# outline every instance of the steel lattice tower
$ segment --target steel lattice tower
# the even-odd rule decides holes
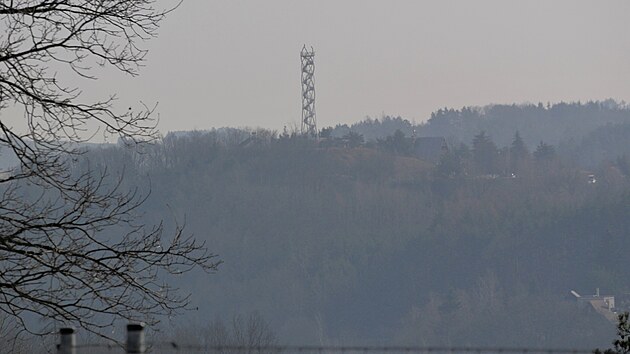
[[[302,117],[301,130],[302,134],[306,134],[313,137],[317,137],[318,133],[316,125],[315,97],[314,74],[315,67],[314,64],[314,59],[315,53],[312,46],[310,52],[304,44],[301,53],[301,77],[302,99]]]

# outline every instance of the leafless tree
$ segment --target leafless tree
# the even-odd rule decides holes
[[[280,354],[279,344],[276,335],[268,323],[260,314],[254,312],[247,315],[235,315],[228,324],[218,318],[204,325],[192,324],[175,329],[173,336],[168,343],[157,341],[157,345],[153,349],[154,353],[169,353],[171,348],[193,349],[197,352],[202,353],[225,354]]]
[[[106,172],[76,171],[74,161],[81,158],[81,145],[98,131],[114,134],[131,145],[157,139],[152,107],[139,111],[116,108],[114,95],[103,100],[91,101],[84,98],[79,84],[68,86],[63,83],[94,79],[109,67],[129,75],[137,75],[147,55],[141,43],[155,36],[161,20],[173,7],[160,9],[154,0],[0,0],[0,116],[16,111],[24,117],[24,128],[14,128],[3,119],[0,123],[0,148],[3,154],[14,154],[19,162],[17,166],[0,171],[0,310],[15,320],[19,329],[38,332],[26,319],[32,314],[58,322],[70,323],[98,333],[118,318],[152,321],[159,314],[170,314],[187,305],[187,297],[164,283],[164,276],[199,267],[211,272],[219,265],[214,255],[177,227],[170,238],[165,236],[161,225],[149,227],[137,223],[137,209],[145,199],[135,191],[122,188],[120,181],[108,177]],[[115,229],[118,236],[109,238],[102,232]]]

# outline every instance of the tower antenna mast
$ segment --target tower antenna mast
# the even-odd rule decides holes
[[[301,79],[302,101],[302,110],[301,133],[313,137],[318,137],[318,132],[316,122],[315,99],[314,72],[315,68],[314,63],[315,52],[312,46],[310,50],[304,45],[301,52]]]

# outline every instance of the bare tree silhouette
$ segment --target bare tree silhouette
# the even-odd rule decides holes
[[[187,297],[165,283],[161,275],[184,272],[197,267],[211,272],[219,266],[215,256],[207,251],[205,245],[184,234],[180,226],[167,238],[161,225],[147,227],[136,223],[136,210],[145,199],[136,191],[123,188],[120,179],[109,178],[106,172],[78,171],[74,167],[82,152],[80,145],[101,130],[116,135],[128,144],[149,142],[158,138],[152,108],[146,106],[140,111],[116,108],[114,95],[95,102],[85,99],[80,88],[64,85],[70,78],[82,80],[96,79],[102,67],[112,68],[129,75],[137,75],[147,53],[141,46],[144,41],[154,37],[161,20],[176,6],[160,10],[154,0],[13,0],[0,2],[0,112],[22,112],[26,123],[24,129],[13,128],[5,121],[0,121],[0,148],[3,153],[14,154],[19,162],[17,166],[0,170],[0,310],[15,320],[21,330],[39,332],[24,320],[29,314],[77,325],[98,333],[117,318],[150,321],[158,314],[170,314],[187,305]],[[105,237],[101,231],[112,227],[120,233],[117,238]]]

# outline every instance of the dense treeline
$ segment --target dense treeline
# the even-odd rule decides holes
[[[440,346],[606,347],[614,335],[614,326],[588,307],[581,307],[567,294],[571,288],[587,295],[599,287],[604,293],[619,294],[630,292],[630,270],[624,264],[630,249],[630,127],[630,111],[623,105],[610,101],[579,104],[502,106],[437,110],[428,122],[417,126],[401,118],[368,119],[353,125],[322,129],[318,142],[287,132],[226,128],[202,132],[173,132],[154,144],[133,148],[123,145],[91,146],[84,158],[75,161],[77,174],[89,169],[108,173],[114,185],[123,174],[122,186],[148,196],[137,223],[162,223],[167,230],[182,224],[225,262],[217,274],[182,273],[176,284],[192,292],[192,311],[164,324],[179,329],[175,335],[203,343],[219,332],[233,342],[235,337],[223,323],[238,314],[260,313],[256,320],[269,340],[298,344],[390,344]],[[430,162],[420,159],[414,137],[443,136],[449,141],[449,150]],[[14,335],[0,316],[0,337]],[[10,154],[5,154],[3,163],[10,164]]]
[[[161,219],[185,221],[187,230],[206,242],[226,262],[218,273],[207,278],[196,274],[182,276],[181,285],[191,290],[197,311],[186,314],[186,321],[201,321],[210,317],[257,311],[277,330],[281,341],[292,343],[371,343],[375,344],[555,346],[584,347],[606,346],[614,335],[614,326],[593,311],[579,306],[566,295],[570,289],[589,294],[597,287],[608,293],[628,292],[630,272],[623,264],[630,247],[627,233],[630,228],[630,185],[622,156],[587,171],[553,145],[540,141],[530,148],[520,131],[510,131],[507,145],[493,141],[494,136],[477,130],[465,144],[454,146],[435,164],[415,158],[412,152],[389,148],[409,141],[404,132],[397,132],[374,143],[350,144],[348,135],[323,139],[318,143],[299,136],[263,131],[218,130],[166,136],[162,142],[137,151],[121,147],[93,149],[87,159],[92,167],[106,166],[112,175],[124,170],[129,187],[139,186],[152,192],[144,208],[147,223]],[[587,136],[595,140],[608,131],[604,127]]]
[[[375,141],[391,135],[398,129],[407,136],[444,136],[454,147],[461,143],[470,144],[476,134],[483,130],[499,146],[506,146],[511,143],[514,132],[518,131],[526,145],[533,149],[541,141],[559,147],[562,152],[570,154],[582,164],[591,167],[603,159],[613,159],[622,153],[629,154],[629,147],[625,142],[629,136],[630,124],[630,110],[626,104],[611,100],[582,103],[575,103],[504,105],[493,105],[482,107],[464,107],[458,110],[446,108],[433,112],[427,122],[416,125],[400,117],[383,117],[379,119],[369,118],[351,125],[337,125],[333,130],[333,135],[339,137],[352,132],[363,135],[366,141]]]

